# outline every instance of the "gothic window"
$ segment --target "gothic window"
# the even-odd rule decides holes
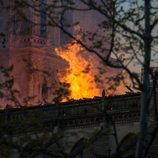
[[[13,28],[13,34],[16,34],[14,35],[19,34],[17,35],[23,34],[21,35],[31,33],[32,25],[30,21],[26,19],[28,18],[26,13],[22,13],[27,17],[20,17],[20,15],[15,15],[17,14],[14,15]]]
[[[41,36],[46,35],[47,28],[46,27],[46,22],[47,24],[46,20],[47,22],[46,8],[46,0],[41,0],[41,6],[40,4],[41,9],[40,22],[40,35],[43,35]]]
[[[44,79],[42,86],[42,98],[45,100],[48,96],[48,89],[46,80]]]
[[[68,9],[64,9],[62,12],[62,15],[61,22],[64,28],[67,32],[72,33],[72,27],[71,26],[73,22],[73,15],[72,11]],[[70,41],[71,40],[70,37],[61,30],[60,38],[62,38],[60,40],[61,44],[64,44]],[[62,1],[63,5],[67,5],[67,2],[66,1]]]

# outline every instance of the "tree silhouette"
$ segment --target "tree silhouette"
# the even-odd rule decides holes
[[[82,0],[76,1],[70,0],[52,1],[45,5],[45,9],[44,14],[48,15],[47,16],[47,25],[58,28],[69,37],[74,40],[89,52],[93,53],[103,61],[107,65],[114,68],[120,69],[127,73],[131,79],[132,85],[129,89],[136,89],[141,91],[141,100],[140,131],[138,139],[137,147],[136,152],[136,158],[140,158],[144,157],[146,147],[145,140],[147,136],[147,129],[149,121],[149,108],[151,105],[150,103],[152,95],[156,98],[156,95],[153,95],[155,84],[156,75],[153,71],[151,64],[157,65],[157,41],[158,37],[156,28],[158,24],[158,17],[157,12],[158,8],[156,0],[147,0],[141,1],[135,0],[131,1],[121,0],[106,0],[108,1],[100,0]],[[103,19],[97,23],[97,30],[85,30],[81,28],[73,32],[68,28],[80,25],[80,21],[71,21],[65,22],[66,17],[68,14],[68,12],[78,13],[78,12],[82,13],[86,15],[87,12],[93,12],[93,11],[100,15]],[[33,3],[35,2],[33,0],[30,4],[28,1],[22,0],[20,1],[16,0],[15,3],[14,9],[17,9],[17,14],[23,16],[33,25],[39,25],[39,23],[36,23],[27,18],[27,16],[24,16],[23,8],[28,7],[32,9],[37,13],[42,12],[40,7],[45,1]],[[143,71],[142,76],[142,81],[135,70],[130,67],[134,65],[135,62]],[[152,80],[154,84],[152,87],[151,82]],[[76,36],[78,33],[80,37]],[[155,120],[155,121],[157,125],[157,120]],[[108,46],[106,45],[108,42]]]

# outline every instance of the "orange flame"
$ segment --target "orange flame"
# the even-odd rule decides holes
[[[60,71],[58,75],[60,82],[64,83],[68,83],[70,85],[69,90],[70,90],[70,94],[69,98],[74,99],[88,98],[92,98],[95,96],[101,96],[102,90],[104,89],[106,90],[109,85],[106,84],[107,77],[116,75],[117,71],[113,69],[108,68],[103,65],[104,69],[102,69],[102,72],[98,72],[101,65],[101,63],[92,52],[89,56],[89,52],[85,51],[80,45],[74,42],[75,43],[67,44],[65,49],[61,48],[56,48],[55,51],[60,57],[66,61],[69,65],[66,71],[64,74]],[[118,90],[115,91],[114,94],[121,94],[125,92],[125,90],[121,84],[121,87],[118,87]]]
[[[82,48],[77,44],[75,43],[73,44],[68,44],[67,49],[65,50],[60,49],[56,49],[56,53],[65,60],[69,63],[69,67],[65,76],[59,76],[61,82],[65,82],[70,84],[70,98],[76,99],[85,98],[91,98],[97,95],[100,95],[100,90],[95,81],[94,74],[92,67],[92,66],[89,62],[89,58],[88,56],[86,60],[86,55]]]

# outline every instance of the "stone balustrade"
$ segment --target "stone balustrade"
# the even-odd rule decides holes
[[[26,107],[19,109],[7,109],[0,111],[0,125],[2,132],[6,131],[14,134],[19,133],[31,132],[41,130],[53,130],[54,126],[59,126],[64,129],[67,128],[85,128],[91,126],[98,126],[102,123],[106,121],[112,121],[118,124],[127,124],[131,122],[138,122],[139,120],[140,98],[140,94],[132,94],[130,95],[126,95],[110,97],[103,98],[101,97],[90,99],[79,100],[75,100],[63,103],[57,105],[53,104],[47,105],[41,105],[34,107]]]

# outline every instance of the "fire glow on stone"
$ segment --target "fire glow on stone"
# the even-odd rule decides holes
[[[75,43],[71,44],[66,45],[66,49],[59,48],[55,49],[55,50],[57,54],[58,55],[67,62],[69,66],[68,67],[64,75],[60,75],[59,73],[59,78],[60,82],[70,83],[70,87],[69,89],[70,91],[70,98],[76,99],[87,98],[92,98],[95,96],[100,96],[102,89],[99,88],[95,80],[96,72],[96,68],[94,67],[98,64],[97,61],[92,57],[94,56],[89,55],[88,52],[84,51],[79,44]]]

